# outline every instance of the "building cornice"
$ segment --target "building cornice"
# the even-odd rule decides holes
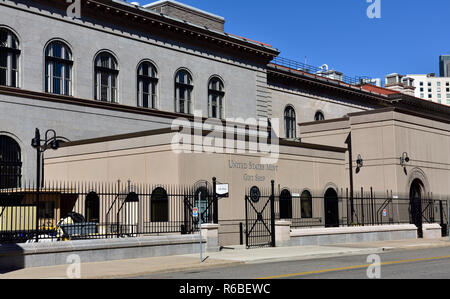
[[[268,77],[273,76],[281,78],[289,84],[304,88],[308,86],[343,94],[351,95],[353,100],[362,103],[371,104],[379,107],[377,109],[390,108],[396,108],[403,112],[440,121],[446,122],[450,120],[450,107],[445,105],[420,99],[403,93],[397,93],[389,95],[384,95],[366,90],[357,86],[350,85],[346,83],[312,74],[300,71],[291,70],[285,67],[278,66],[273,64],[269,64],[267,69]],[[360,112],[362,113],[371,113],[370,112]]]
[[[263,43],[254,42],[248,39],[210,29],[200,26],[140,7],[129,4],[125,2],[106,0],[81,0],[81,11],[82,19],[97,20],[98,22],[118,25],[122,28],[128,28],[131,30],[138,30],[145,33],[181,42],[208,50],[212,50],[245,60],[254,61],[265,65],[280,53],[278,50]],[[18,0],[17,3],[22,3],[30,6],[32,2],[59,10],[65,11],[70,4],[65,3],[65,1],[39,0],[28,1],[26,0]]]

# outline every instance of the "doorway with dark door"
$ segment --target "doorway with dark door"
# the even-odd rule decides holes
[[[417,225],[418,233],[418,237],[423,239],[423,233],[422,226],[423,222],[422,215],[422,200],[424,193],[424,189],[423,184],[418,178],[412,182],[410,189],[410,214],[411,224]]]
[[[325,227],[339,227],[339,202],[337,193],[333,188],[329,188],[325,193],[324,197],[325,219]]]

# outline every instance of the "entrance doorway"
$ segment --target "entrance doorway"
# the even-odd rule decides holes
[[[410,206],[411,220],[411,224],[417,225],[418,231],[418,237],[423,239],[422,222],[423,224],[422,211],[422,201],[424,190],[423,184],[418,178],[412,182],[410,189]]]
[[[325,193],[324,197],[325,219],[325,227],[339,227],[339,202],[337,193],[333,188],[329,188]]]
[[[201,186],[196,189],[194,199],[195,207],[197,207],[200,215],[201,215],[203,224],[204,223],[209,223],[210,217],[210,200],[208,188],[205,186]]]

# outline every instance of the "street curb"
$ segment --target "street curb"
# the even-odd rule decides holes
[[[308,260],[321,259],[337,257],[353,256],[357,256],[361,255],[381,253],[384,252],[384,248],[378,248],[374,249],[370,249],[350,252],[346,251],[339,252],[333,253],[329,253],[313,254],[301,256],[294,256],[283,258],[285,257],[266,259],[262,259],[251,261],[247,261],[243,263],[248,264],[257,264],[264,263],[296,261]]]
[[[206,265],[199,265],[187,267],[181,267],[177,268],[160,270],[152,271],[144,271],[133,273],[112,275],[98,276],[86,278],[80,278],[83,279],[133,279],[134,277],[154,275],[155,274],[167,274],[181,272],[186,271],[208,269],[206,270],[213,269],[217,269],[224,268],[232,266],[243,265],[246,263],[242,262],[230,262],[230,263]]]

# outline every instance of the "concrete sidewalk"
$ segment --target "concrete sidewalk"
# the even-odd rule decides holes
[[[204,254],[207,259],[201,264],[199,254],[194,254],[178,256],[156,257],[151,258],[90,263],[81,263],[80,268],[81,279],[100,279],[133,277],[158,273],[226,267],[237,265],[253,263],[262,263],[295,260],[303,260],[334,257],[342,256],[371,254],[394,250],[407,250],[443,247],[450,247],[450,243],[447,238],[433,240],[420,240],[388,241],[368,243],[344,244],[325,246],[313,246],[265,248],[247,250],[242,246],[226,247],[221,252]],[[0,279],[29,279],[68,278],[67,271],[74,268],[69,265],[58,265],[60,266],[43,267],[23,269],[1,274]]]

